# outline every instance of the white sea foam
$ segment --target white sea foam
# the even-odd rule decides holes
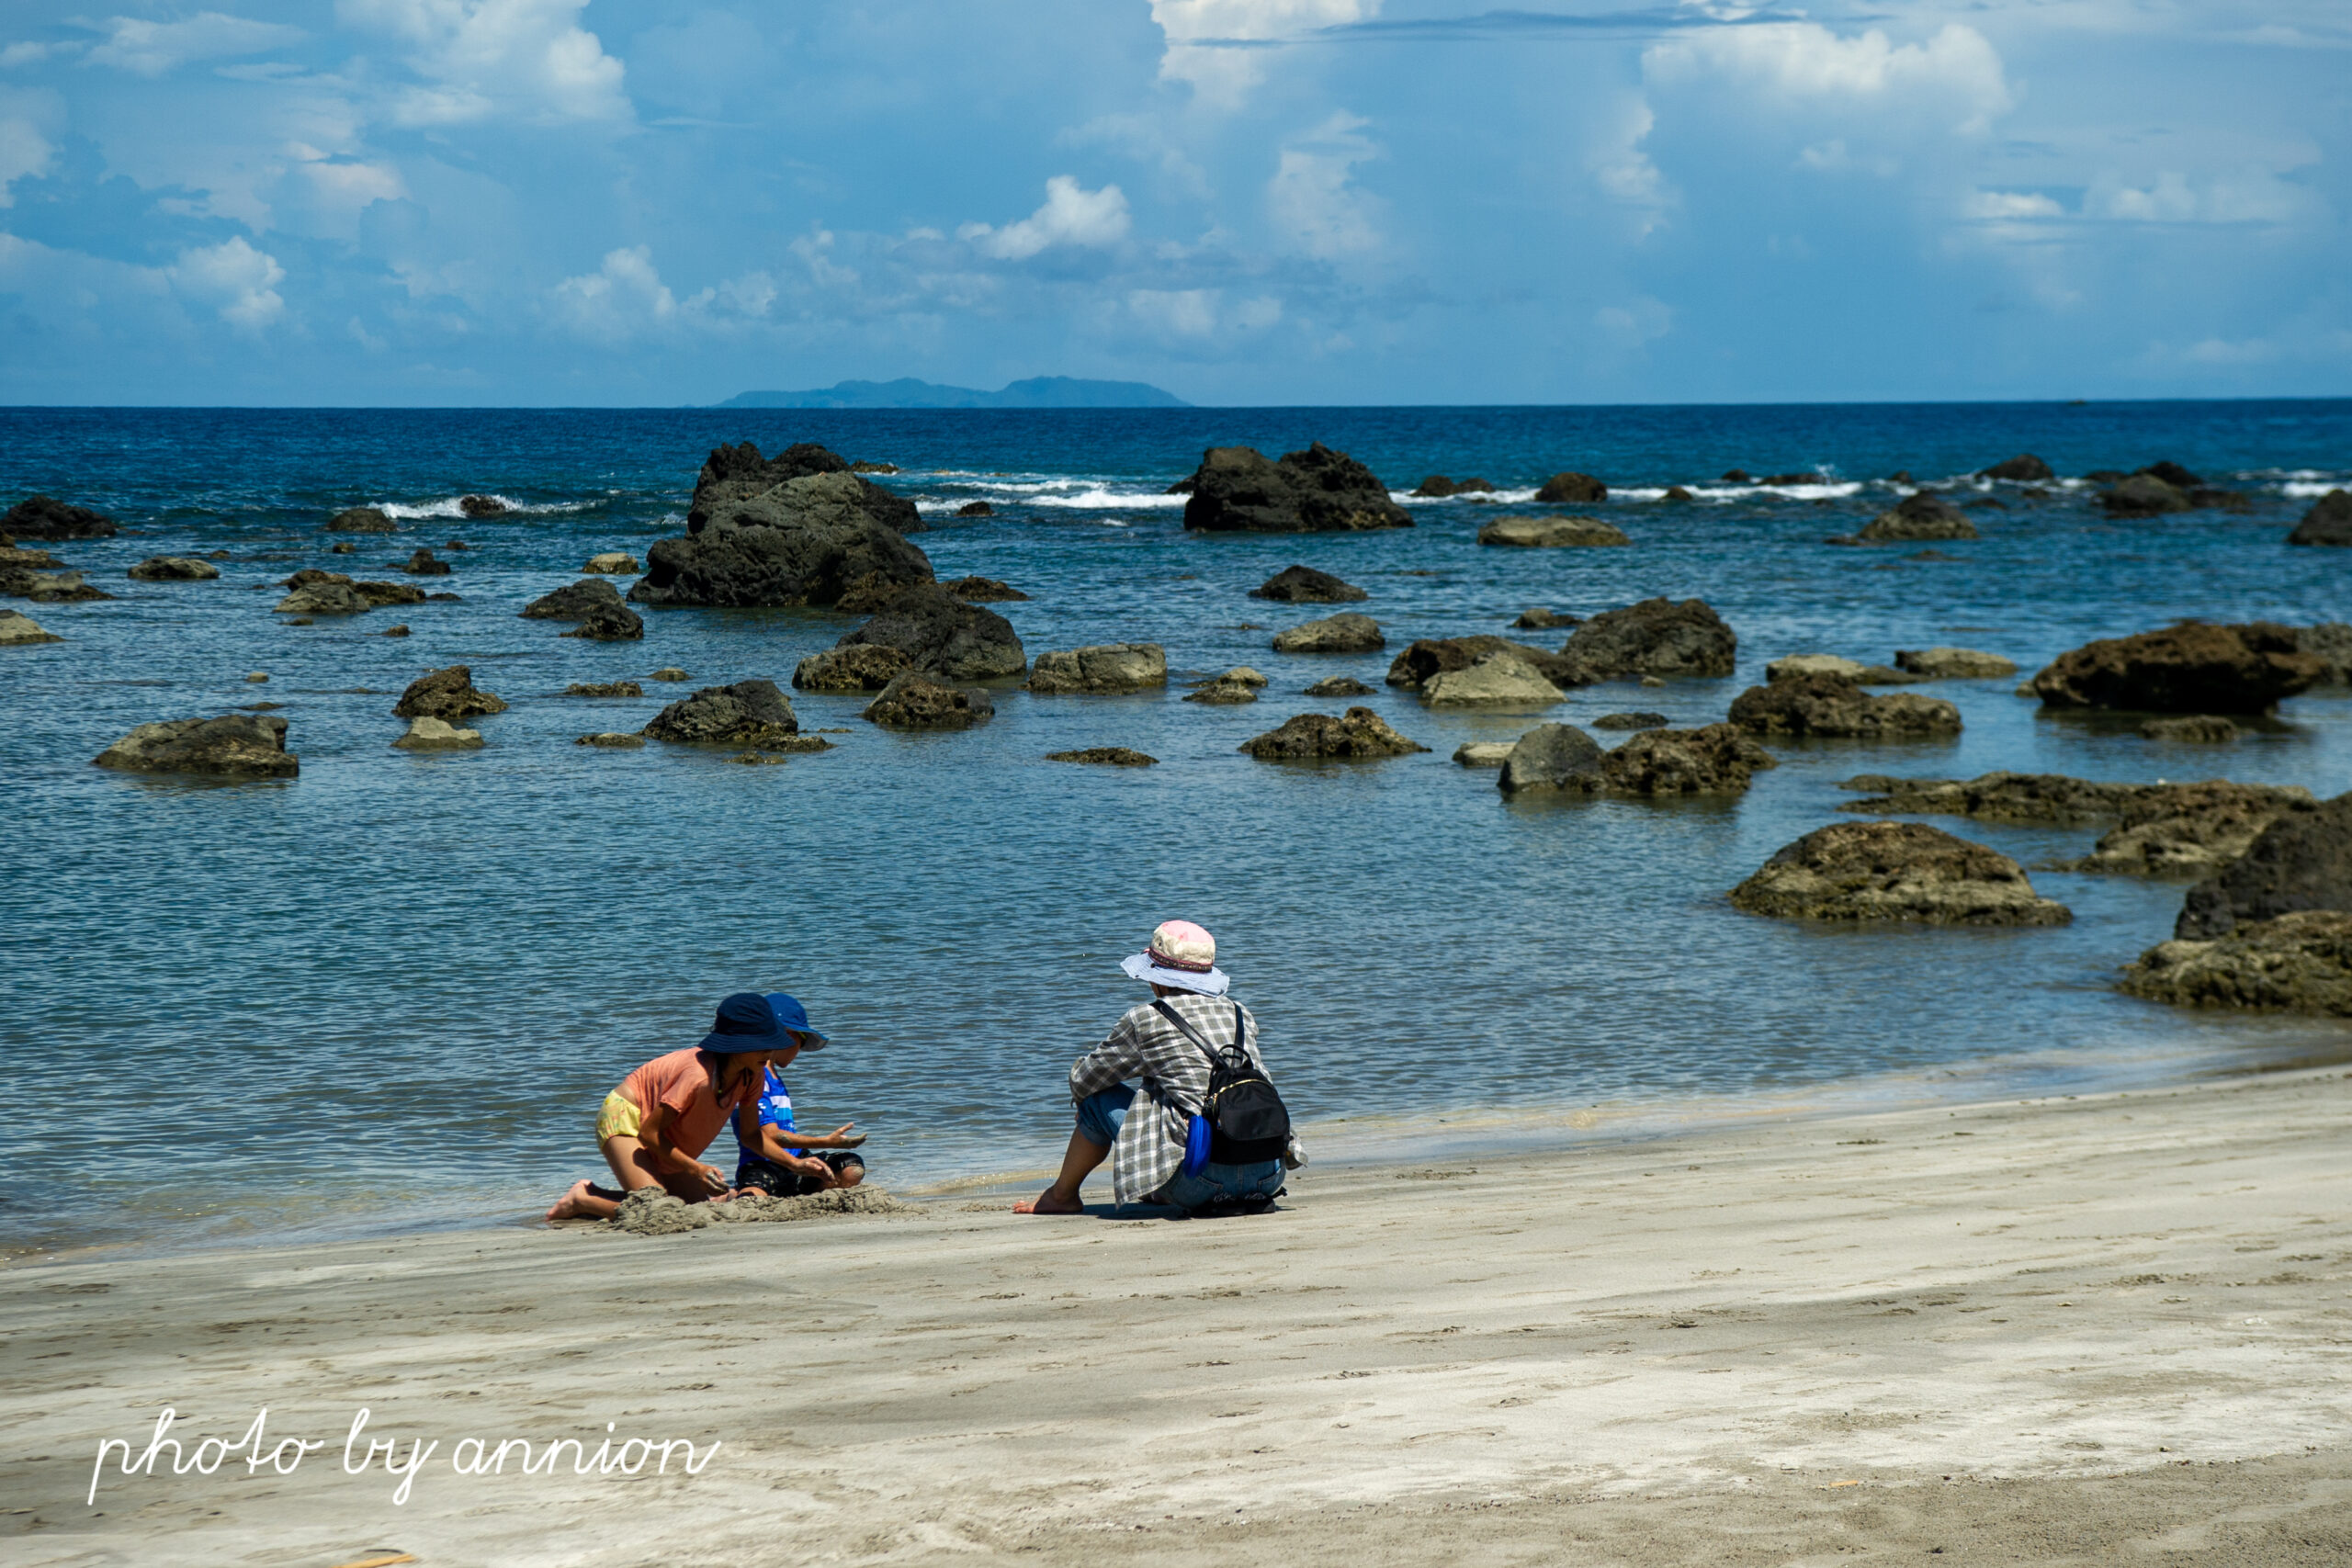
[[[370,503],[392,519],[399,520],[453,519],[468,521],[491,521],[466,517],[459,495],[420,503],[389,502]],[[505,505],[506,511],[494,516],[529,516],[563,514],[582,512],[602,502],[591,502],[533,503],[521,502],[494,492],[469,492],[487,495]]]
[[[2346,487],[2343,481],[2332,479],[2294,479],[2280,485],[2280,491],[2286,496],[2298,499],[2314,499]]]

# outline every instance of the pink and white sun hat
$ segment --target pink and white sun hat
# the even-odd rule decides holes
[[[1155,929],[1148,950],[1122,961],[1122,971],[1135,979],[1210,996],[1222,996],[1228,990],[1230,977],[1215,966],[1216,941],[1206,930],[1187,920],[1167,920]]]

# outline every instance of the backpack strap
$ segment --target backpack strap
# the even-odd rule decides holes
[[[1220,1064],[1218,1052],[1196,1031],[1163,998],[1157,998],[1151,1004],[1153,1008],[1207,1055],[1213,1067]],[[1237,1020],[1240,1013],[1237,1004]]]

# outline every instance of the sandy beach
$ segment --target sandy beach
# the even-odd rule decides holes
[[[1280,1214],[1221,1222],[1014,1219],[997,1199],[933,1201],[910,1216],[718,1227],[653,1240],[585,1227],[457,1233],[371,1243],[19,1268],[0,1277],[10,1375],[0,1401],[0,1555],[11,1563],[345,1563],[398,1551],[430,1563],[732,1563],[1141,1561],[1783,1562],[1940,1552],[1946,1561],[2343,1562],[2352,1551],[2351,1080],[2317,1069],[2125,1094],[1803,1121],[1457,1165],[1309,1169]],[[567,1448],[554,1473],[459,1473],[485,1440],[692,1441],[699,1468],[583,1475]],[[130,1473],[168,1404],[175,1438],[239,1440],[266,1404],[266,1450],[289,1438],[322,1442],[286,1474],[213,1450],[214,1473]],[[432,1445],[400,1502],[376,1438]]]

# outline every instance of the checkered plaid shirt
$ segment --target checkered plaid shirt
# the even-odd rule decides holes
[[[1074,1064],[1069,1077],[1073,1103],[1131,1078],[1139,1078],[1140,1090],[1122,1125],[1111,1158],[1114,1202],[1144,1201],[1182,1170],[1189,1123],[1209,1089],[1210,1062],[1199,1047],[1147,1002],[1131,1009],[1096,1048]],[[1237,1010],[1242,1019],[1245,1052],[1262,1073],[1255,1018],[1230,999],[1186,994],[1165,999],[1204,1039],[1220,1049],[1232,1043]],[[1285,1168],[1296,1169],[1307,1161],[1295,1133],[1284,1154]]]

